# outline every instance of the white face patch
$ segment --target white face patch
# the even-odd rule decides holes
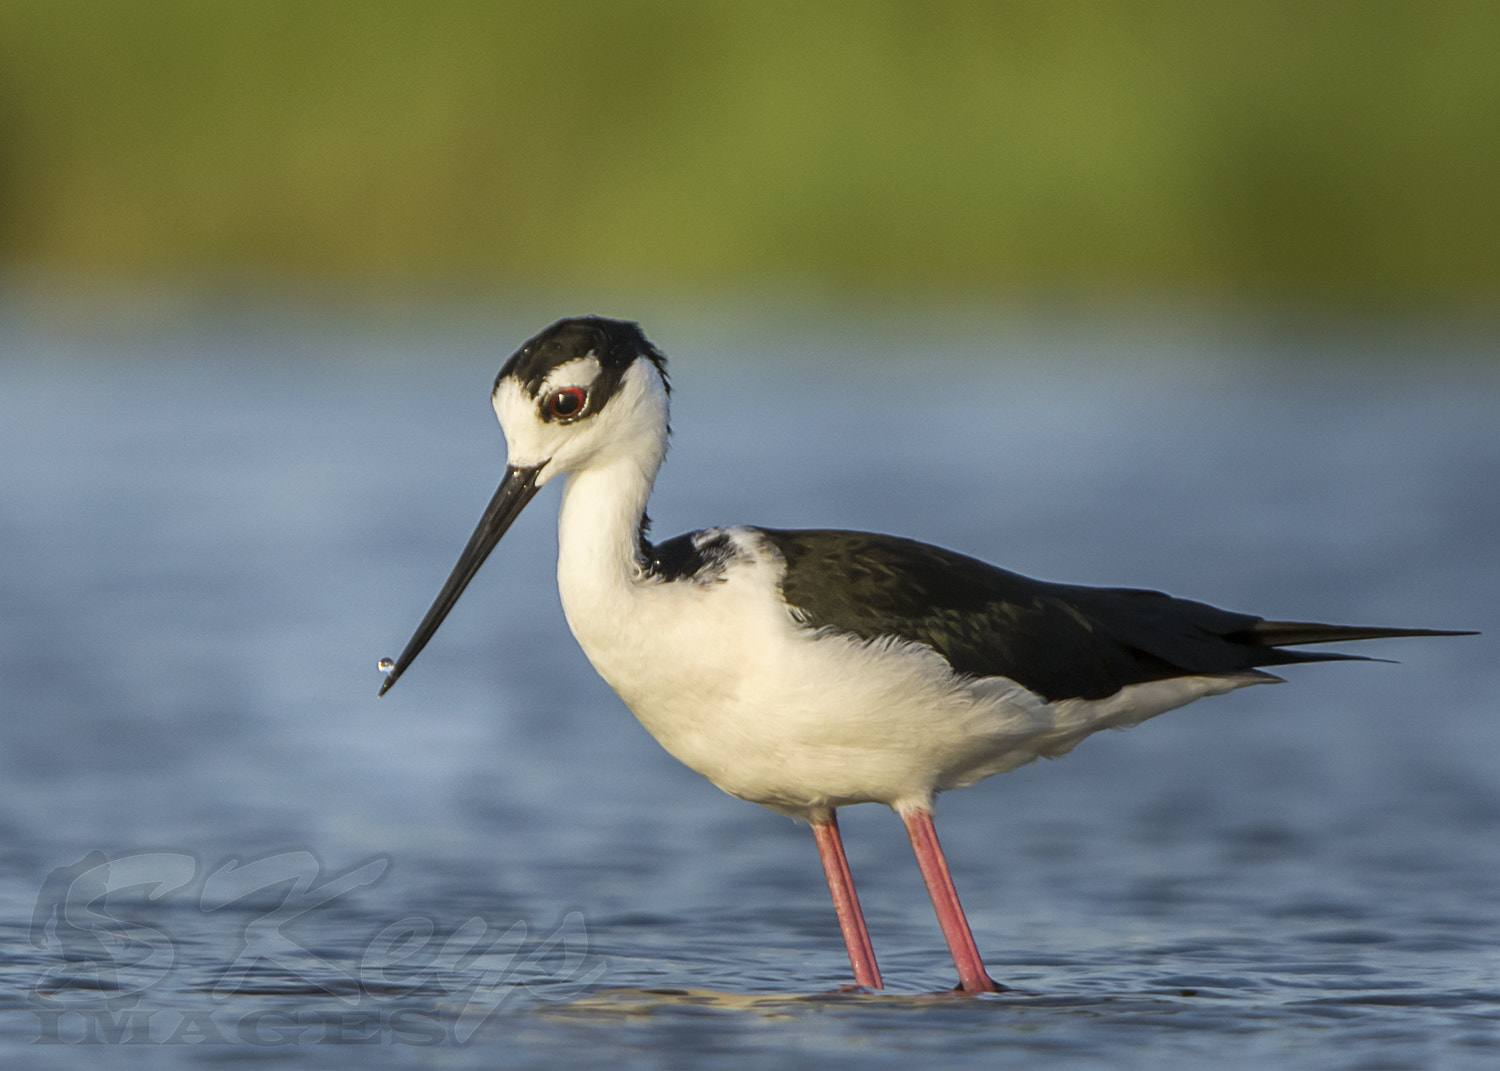
[[[636,456],[654,472],[665,450],[667,411],[665,387],[648,360],[639,360],[623,374],[606,405],[592,410],[585,420],[547,420],[542,411],[545,400],[557,391],[578,388],[591,392],[597,388],[603,369],[596,357],[588,356],[566,362],[551,371],[534,394],[513,377],[500,380],[492,396],[493,407],[506,437],[509,463],[519,467],[539,467],[538,487],[561,474],[590,463],[602,451],[615,456]]]
[[[521,466],[533,466],[548,463],[577,432],[568,424],[543,421],[538,410],[541,400],[562,389],[577,388],[590,391],[603,370],[600,362],[592,354],[565,362],[552,369],[538,387],[535,395],[527,392],[517,380],[508,378],[500,382],[492,397],[492,403],[506,437],[509,463]],[[548,465],[537,482],[542,485],[555,474]]]
[[[560,388],[573,387],[589,388],[598,377],[602,369],[594,355],[590,354],[569,361],[554,368],[543,381],[539,388],[537,397],[541,398]]]
[[[507,441],[509,463],[520,466],[528,466],[540,464],[549,458],[552,444],[545,441],[546,429],[536,415],[534,401],[515,379],[505,379],[498,384],[492,396],[492,404]]]

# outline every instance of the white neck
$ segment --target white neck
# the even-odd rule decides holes
[[[627,455],[590,465],[567,476],[559,517],[558,585],[564,611],[576,639],[598,666],[596,655],[618,635],[622,615],[628,614],[645,564],[640,559],[639,530],[661,458],[659,451],[649,458],[636,458]]]
[[[638,531],[652,487],[654,474],[649,476],[629,459],[622,459],[570,474],[566,479],[559,516],[559,578],[565,585],[587,572],[591,583],[629,581],[639,575]],[[569,598],[565,587],[564,602]]]
[[[575,637],[606,680],[612,679],[601,662],[616,666],[631,656],[622,650],[622,623],[640,612],[644,562],[640,560],[639,532],[646,505],[667,448],[668,422],[667,390],[661,376],[648,360],[640,359],[624,373],[616,394],[601,412],[576,428],[537,421],[533,399],[516,383],[504,381],[494,394],[495,408],[506,433],[511,464],[545,466],[545,472],[565,478],[559,521],[558,582],[563,608]]]

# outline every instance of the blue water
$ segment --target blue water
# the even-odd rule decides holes
[[[594,675],[566,633],[552,581],[554,491],[532,505],[402,685],[377,702],[377,658],[397,652],[439,586],[499,477],[504,451],[485,393],[502,358],[554,314],[378,331],[272,314],[131,330],[18,321],[0,326],[0,1058],[4,1067],[189,1066],[290,1058],[347,1067],[742,1067],[1481,1068],[1500,1066],[1500,742],[1496,531],[1500,529],[1500,373],[1489,341],[1431,331],[1338,333],[930,321],[646,324],[675,362],[675,444],[652,508],[660,536],[712,522],[869,528],[916,536],[1053,580],[1147,586],[1279,617],[1484,629],[1484,638],[1363,644],[1384,663],[1294,667],[1289,684],[1210,700],[940,801],[939,829],[990,973],[1025,994],[952,999],[953,973],[898,821],[875,807],[844,812],[845,837],[889,991],[841,995],[849,970],[808,830],[724,795],[665,756]]]

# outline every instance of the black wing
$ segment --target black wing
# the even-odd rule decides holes
[[[1031,579],[940,548],[892,536],[842,531],[758,529],[787,562],[781,593],[810,628],[831,628],[869,640],[892,636],[933,647],[959,672],[976,676],[1004,676],[1049,700],[1105,698],[1126,685],[1183,676],[1235,674],[1259,667],[1303,662],[1362,659],[1356,655],[1281,650],[1280,645],[1389,637],[1463,634],[1431,630],[1357,627],[1294,622],[1274,622],[1149,590],[1065,585]]]

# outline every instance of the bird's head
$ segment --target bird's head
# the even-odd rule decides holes
[[[668,433],[668,387],[664,357],[646,338],[636,323],[595,317],[561,319],[526,343],[502,367],[493,386],[492,402],[507,441],[508,459],[506,474],[444,586],[398,659],[392,662],[379,694],[390,689],[434,634],[491,551],[536,492],[553,477],[610,460],[635,466],[650,481],[663,459]]]
[[[510,467],[536,470],[536,486],[602,458],[632,458],[654,470],[665,451],[668,414],[668,390],[664,356],[648,341],[636,323],[592,317],[561,320],[527,342],[502,367],[493,386],[492,403],[506,437]]]

